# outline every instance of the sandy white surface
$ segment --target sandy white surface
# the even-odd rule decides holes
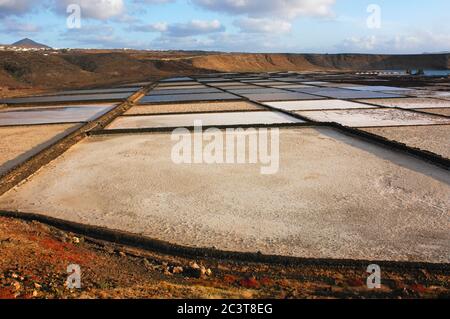
[[[362,130],[382,136],[390,140],[393,140],[407,145],[411,147],[432,152],[434,153],[450,159],[450,125],[439,125],[435,126],[399,127],[375,128],[367,128]]]
[[[366,109],[364,110],[340,110],[318,111],[300,111],[296,113],[311,120],[319,122],[335,122],[345,126],[354,127],[377,127],[400,126],[434,125],[437,124],[450,124],[450,120],[443,117],[433,115],[423,114],[406,110],[390,109]]]
[[[58,107],[36,108],[31,107],[27,109],[23,108],[19,109],[13,108],[7,108],[0,110],[0,126],[17,125],[49,124],[60,123],[68,123],[87,122],[97,118],[111,110],[114,106],[86,106],[80,107],[76,106],[74,107]]]
[[[163,115],[145,116],[119,117],[106,128],[111,130],[118,129],[132,129],[153,128],[176,127],[190,127],[194,126],[195,121],[202,121],[202,126],[240,125],[273,124],[296,123],[303,123],[304,121],[295,118],[278,112],[263,111],[259,112],[241,112],[219,113],[206,113]]]
[[[365,104],[347,101],[341,100],[336,100],[331,100],[307,101],[294,101],[272,102],[267,102],[263,104],[280,109],[290,111],[313,110],[323,110],[346,109],[357,109],[372,108],[376,108],[376,106],[367,105]]]
[[[381,99],[363,100],[359,100],[362,102],[370,103],[382,106],[389,107],[395,107],[407,109],[443,108],[450,108],[450,101],[436,99],[430,98],[402,98],[400,99]]]
[[[0,174],[4,173],[18,164],[24,161],[60,138],[65,136],[78,127],[78,124],[58,124],[56,125],[40,125],[28,126],[6,127],[0,127]]]
[[[23,183],[0,198],[0,209],[37,213],[88,224],[123,230],[183,245],[199,247],[215,247],[219,249],[316,258],[337,258],[450,262],[450,172],[428,164],[420,160],[343,135],[331,129],[281,129],[280,144],[280,172],[275,175],[260,175],[260,165],[249,164],[233,165],[176,165],[171,160],[172,143],[169,134],[150,134],[92,137],[78,144]]]

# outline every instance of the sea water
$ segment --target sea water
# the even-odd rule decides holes
[[[421,76],[434,77],[445,77],[450,76],[450,70],[446,70],[444,69],[440,70],[426,69],[422,71],[424,71],[424,75]],[[379,72],[384,73],[394,73],[403,75],[407,75],[406,70],[384,70]],[[419,70],[417,69],[413,69],[411,70],[412,74],[416,74]]]

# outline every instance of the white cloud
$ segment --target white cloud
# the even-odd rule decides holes
[[[395,53],[399,54],[404,53],[416,53],[433,52],[450,51],[450,35],[442,33],[440,34],[422,31],[418,31],[408,34],[400,34],[392,36],[375,35],[364,37],[353,37],[346,39],[340,44],[335,47],[340,52],[378,53]]]
[[[163,22],[158,23],[149,25],[139,26],[132,29],[136,31],[147,32],[159,32],[163,33],[167,37],[188,37],[208,34],[221,32],[225,31],[225,27],[217,20],[208,21],[198,20],[193,20],[186,23],[180,23],[170,24]]]
[[[176,1],[177,0],[135,0],[136,3],[154,4],[159,4],[172,3]]]
[[[0,16],[19,15],[25,14],[34,9],[41,9],[45,7],[48,7],[53,9],[59,13],[66,15],[67,14],[66,10],[69,5],[76,4],[80,6],[81,8],[82,17],[103,20],[115,17],[123,17],[125,14],[125,0],[44,0],[40,1],[36,0],[0,0]]]
[[[116,34],[114,27],[100,22],[87,25],[83,25],[83,29],[68,29],[59,35],[61,39],[72,44],[76,47],[93,48],[133,48],[140,49],[145,48],[147,44],[142,41],[137,41],[132,39],[124,38]]]
[[[199,50],[213,51],[234,52],[289,52],[291,48],[280,36],[273,36],[263,33],[256,33],[252,34],[248,33],[239,33],[235,34],[224,32],[207,35],[203,37],[188,37],[178,38],[168,37],[163,34],[149,44],[151,48],[161,49],[168,50],[166,49]]]
[[[214,47],[214,41],[208,38],[185,37],[181,38],[174,38],[163,35],[157,38],[151,42],[151,47],[153,48],[165,50],[167,49],[180,50],[208,50]]]
[[[192,0],[192,2],[201,7],[213,11],[220,12],[224,12],[237,15],[247,15],[253,17],[271,17],[275,16],[292,19],[301,16],[320,16],[324,17],[332,15],[332,7],[336,0]]]
[[[81,14],[82,18],[89,18],[101,20],[106,20],[111,18],[122,17],[125,15],[125,7],[124,0],[55,0],[56,8],[60,12],[66,14],[67,5],[76,4],[81,7]]]
[[[240,28],[241,32],[250,33],[285,33],[291,31],[292,23],[280,20],[275,20],[255,18],[247,18],[237,19],[239,20],[234,21],[234,25]]]
[[[0,0],[0,16],[14,15],[18,15],[23,14],[31,10],[34,1],[32,0]]]
[[[1,21],[2,24],[0,28],[0,31],[8,34],[27,35],[31,33],[35,33],[41,31],[41,28],[31,23],[23,22],[17,20],[17,19],[6,18]]]
[[[355,51],[370,51],[374,49],[377,44],[377,40],[376,36],[369,36],[367,37],[351,37],[344,40],[342,44],[339,45],[339,47],[345,50]]]
[[[164,22],[160,22],[152,24],[143,26],[138,26],[134,29],[137,31],[150,32],[166,32],[168,28],[168,23]]]

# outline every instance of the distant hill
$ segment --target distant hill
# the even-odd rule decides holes
[[[50,49],[50,47],[46,45],[39,43],[36,42],[28,38],[26,38],[12,44],[12,46],[26,48],[36,48],[40,49],[41,48]]]
[[[281,71],[304,71],[308,72],[325,71],[362,71],[369,70],[450,69],[450,54],[416,55],[324,54],[265,54],[219,53],[215,54],[201,53],[197,54],[175,51],[168,52],[162,51],[134,51],[82,50],[73,50],[61,51],[56,54],[43,54],[39,52],[14,52],[19,50],[0,50],[0,97],[14,95],[17,91],[8,88],[31,87],[57,89],[82,88],[122,83],[147,81],[151,78],[221,72],[258,72]]]
[[[193,66],[199,69],[206,69],[223,72],[256,72],[279,71],[350,71],[373,70],[441,69],[446,69],[450,67],[450,54],[410,55],[380,55],[358,54],[245,54],[234,53],[230,54],[220,54],[200,56],[191,59]]]

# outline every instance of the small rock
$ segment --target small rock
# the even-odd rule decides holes
[[[179,267],[174,267],[172,271],[173,273],[174,274],[182,274],[184,271],[183,267],[177,266]]]
[[[422,269],[420,270],[422,274],[423,274],[426,279],[430,279],[431,276],[430,275],[425,269]]]
[[[173,274],[173,273],[169,271],[171,270],[167,267],[166,269],[165,267],[164,274],[164,275],[168,276],[172,276]]]
[[[159,265],[155,265],[152,267],[154,271],[163,271],[164,267],[165,266]]]
[[[198,278],[198,279],[202,277],[202,272],[200,268],[186,267],[184,270],[183,274],[187,277]]]
[[[108,295],[106,292],[102,291],[99,292],[99,296],[101,299],[105,299],[109,296]]]
[[[19,291],[21,288],[21,284],[17,281],[13,281],[11,285],[12,286],[14,287],[16,291]]]
[[[211,276],[212,274],[212,273],[211,269],[208,269],[204,266],[203,265],[201,266],[194,262],[190,264],[190,268],[191,268],[190,272],[196,275],[194,277],[202,278],[200,277]]]
[[[68,235],[64,232],[62,231],[58,231],[56,234],[57,238],[58,236],[60,240],[65,243],[69,241],[70,241],[70,239]]]
[[[191,264],[190,262],[190,267],[194,269],[200,269],[200,267],[196,262],[192,262]]]
[[[126,254],[124,252],[120,251],[119,252],[119,256],[124,257],[126,257]]]
[[[34,283],[34,287],[37,289],[43,288],[42,287],[40,284],[36,283]]]
[[[147,260],[149,259],[144,258],[143,261],[143,263],[146,269],[152,269],[152,264]]]
[[[80,238],[76,237],[74,237],[73,236],[72,241],[74,244],[79,244],[80,242]]]
[[[207,269],[203,266],[200,267],[201,276],[205,276],[207,271]]]
[[[33,297],[37,297],[38,295],[38,291],[36,290],[34,290],[32,294]]]
[[[12,273],[11,276],[12,278],[17,279],[19,277],[16,273]]]

